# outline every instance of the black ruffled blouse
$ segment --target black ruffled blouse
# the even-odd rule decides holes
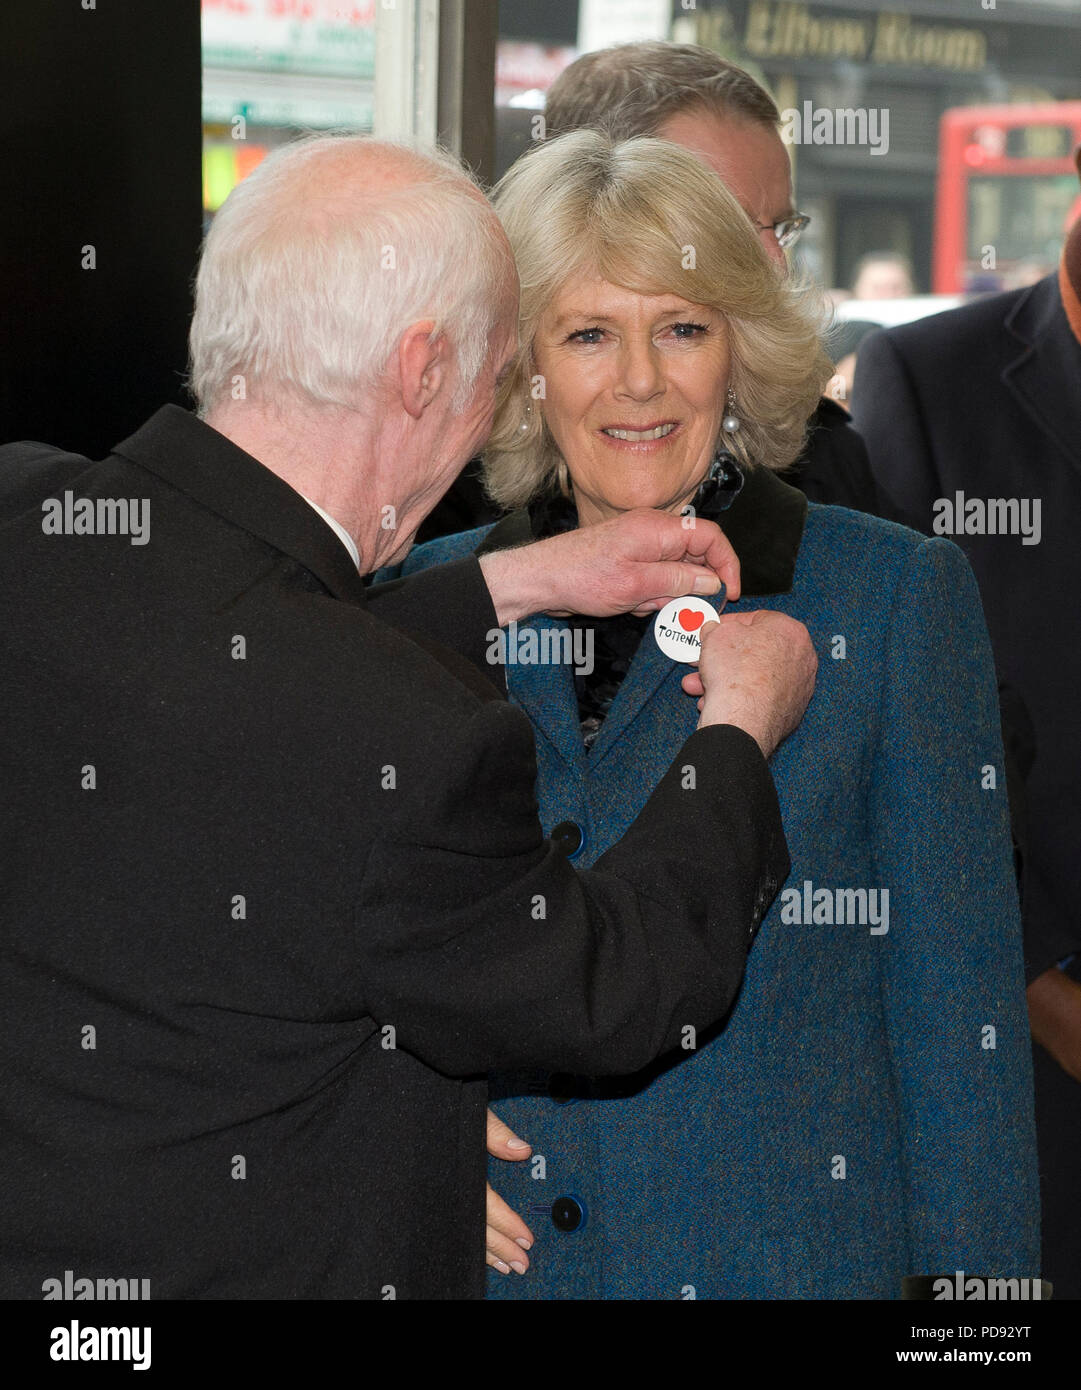
[[[590,750],[628,670],[635,653],[654,616],[637,617],[632,614],[620,614],[607,618],[572,616],[567,620],[575,632],[575,650],[586,650],[578,645],[577,629],[591,629],[593,633],[594,657],[592,670],[586,675],[576,671],[575,680],[582,734],[586,750]],[[734,461],[721,466],[716,477],[705,480],[692,500],[695,515],[715,521],[729,508],[744,486],[744,473]],[[577,509],[573,500],[553,490],[535,499],[528,509],[532,538],[537,541],[578,527]]]

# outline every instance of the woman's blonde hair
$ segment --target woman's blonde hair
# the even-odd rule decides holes
[[[601,131],[581,130],[544,143],[518,161],[497,185],[492,198],[513,250],[521,282],[518,353],[499,390],[493,431],[484,457],[486,485],[492,500],[507,508],[521,507],[554,482],[567,491],[567,469],[542,418],[532,347],[539,320],[562,286],[580,272],[591,271],[610,283],[650,296],[675,295],[723,314],[727,324],[730,365],[729,382],[742,428],[725,441],[742,463],[780,470],[795,460],[802,446],[807,422],[833,370],[819,340],[825,312],[822,297],[811,287],[783,279],[766,255],[747,216],[719,179],[690,153],[666,141],[643,137],[617,142]]]

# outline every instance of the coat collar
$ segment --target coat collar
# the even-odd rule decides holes
[[[518,666],[510,683],[515,698],[539,730],[566,759],[572,749],[575,762],[595,770],[667,679],[677,685],[686,668],[678,667],[659,650],[648,627],[587,758],[582,743],[572,669],[566,666]],[[743,488],[728,508],[716,517],[740,560],[742,595],[759,597],[790,592],[807,514],[807,501],[803,494],[764,468],[747,469]],[[526,543],[533,539],[528,512],[522,508],[495,525],[477,550],[477,555]],[[540,614],[519,627],[566,627],[566,623]]]
[[[716,518],[740,560],[742,596],[764,596],[790,592],[807,515],[807,500],[804,494],[769,470],[758,467],[746,471],[744,487],[728,509]]]
[[[654,638],[651,622],[646,628],[626,675],[602,724],[588,756],[588,764],[594,768],[607,756],[667,681],[678,693],[680,679],[692,668],[674,662],[660,650]],[[690,698],[679,692],[681,699],[687,700],[689,708],[694,709]],[[715,608],[719,607],[711,597],[705,601]],[[581,746],[581,731],[577,729],[578,741]],[[577,702],[575,698],[574,712],[577,717]]]
[[[1021,295],[1005,320],[1005,327],[1019,345],[1019,352],[1002,371],[1002,381],[1041,432],[1052,439],[1076,467],[1081,465],[1081,390],[1077,389],[1081,365],[1081,345],[1074,336],[1066,316],[1056,270]]]
[[[137,431],[112,451],[152,472],[205,507],[292,557],[310,571],[336,598],[349,602],[364,603],[364,584],[340,539],[304,498],[276,474],[191,413],[173,405],[165,405]]]

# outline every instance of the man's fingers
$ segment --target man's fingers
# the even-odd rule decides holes
[[[533,1245],[533,1235],[526,1223],[518,1216],[489,1184],[487,1188],[486,1215],[486,1263],[500,1272],[524,1274],[530,1265],[526,1251]]]
[[[719,526],[712,522],[696,519],[692,526],[685,528],[681,527],[681,542],[683,546],[683,557],[693,563],[707,567],[725,583],[729,598],[734,600],[740,597],[740,565],[735,550]]]
[[[489,1108],[487,1112],[487,1150],[490,1155],[503,1159],[518,1160],[526,1158],[531,1152],[531,1146],[520,1138]]]
[[[721,582],[711,569],[684,561],[664,560],[643,568],[642,581],[648,591],[658,596],[668,596],[664,601],[693,594],[703,597],[712,597],[720,591]]]
[[[787,615],[766,609],[748,613],[725,615],[702,628],[702,644],[698,662],[705,690],[701,727],[712,724],[734,724],[753,736],[766,758],[799,725],[814,690],[817,658],[807,627]]]

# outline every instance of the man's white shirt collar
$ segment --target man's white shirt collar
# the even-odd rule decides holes
[[[300,493],[304,499],[324,520],[334,531],[347,549],[356,568],[360,570],[360,559],[358,549],[353,539],[337,520],[311,499]]]

